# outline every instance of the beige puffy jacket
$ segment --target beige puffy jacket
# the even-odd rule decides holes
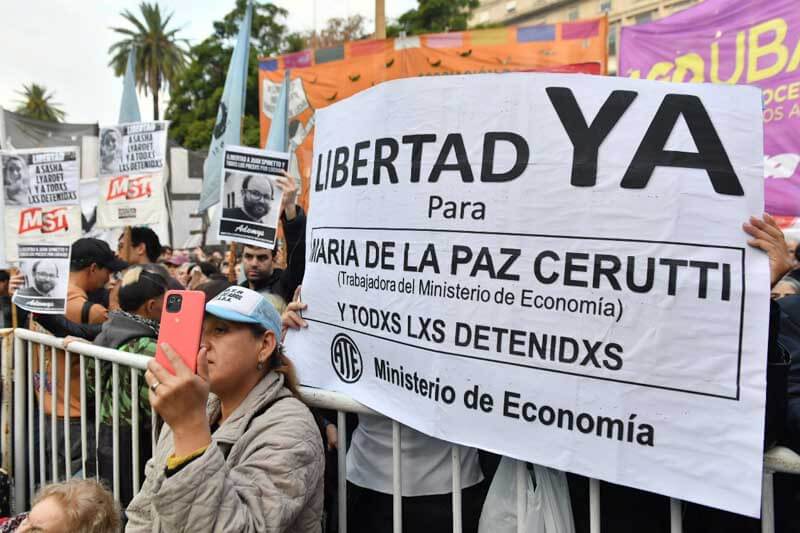
[[[146,481],[126,511],[129,519],[125,532],[203,533],[208,532],[264,533],[320,533],[323,500],[324,454],[321,436],[311,412],[283,386],[284,376],[271,372],[260,381],[243,402],[213,434],[212,443],[205,452],[168,478],[164,475],[166,463],[173,450],[172,431],[164,425],[153,459],[146,464]],[[213,395],[209,403],[209,416],[212,421],[219,418],[219,402]]]

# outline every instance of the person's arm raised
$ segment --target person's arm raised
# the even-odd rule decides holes
[[[284,171],[282,177],[275,178],[277,183],[282,192],[282,196],[280,208],[280,213],[284,215],[287,221],[291,221],[295,219],[297,215],[297,208],[296,203],[298,191],[295,179],[288,172]]]
[[[784,275],[790,271],[794,265],[793,257],[788,249],[783,232],[773,217],[765,213],[762,220],[756,217],[750,217],[749,221],[743,224],[743,230],[753,238],[747,241],[750,246],[760,249],[767,253],[769,259],[771,287],[778,283]]]
[[[198,450],[208,446],[211,442],[211,434],[206,409],[210,389],[206,353],[206,348],[202,346],[197,356],[197,374],[192,373],[179,356],[168,344],[161,344],[163,350],[175,371],[175,376],[169,372],[153,358],[149,362],[145,378],[150,388],[149,400],[153,408],[173,431],[174,445],[174,455],[178,457],[190,456]]]

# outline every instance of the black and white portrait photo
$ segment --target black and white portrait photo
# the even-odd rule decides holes
[[[277,227],[282,194],[271,175],[233,171],[226,171],[224,176],[223,193],[224,199],[220,232],[228,237],[239,237],[259,246],[271,246],[274,242]]]
[[[27,163],[23,158],[17,155],[4,155],[2,159],[3,181],[5,205],[16,206],[20,206],[27,205],[30,182]]]
[[[58,284],[59,274],[59,268],[56,260],[46,259],[41,259],[33,262],[30,269],[30,273],[27,277],[26,282],[26,286],[18,290],[22,296],[52,297],[54,290]]]
[[[222,210],[218,235],[219,237],[257,246],[268,247],[274,245],[283,194],[282,189],[276,180],[288,169],[288,154],[264,151],[245,147],[226,147],[225,151],[221,195]]]
[[[20,269],[24,275],[25,285],[14,293],[13,302],[20,307],[29,311],[48,314],[61,314],[65,312],[69,275],[70,246],[58,245],[19,245],[18,253],[20,261]]]
[[[226,206],[223,210],[223,217],[240,220],[244,220],[261,224],[269,224],[268,216],[274,209],[276,188],[270,177],[263,175],[246,174],[230,171],[225,173],[224,193],[227,201]]]
[[[100,133],[99,149],[100,157],[100,164],[99,175],[106,175],[118,173],[122,156],[122,132],[117,128],[111,127],[109,128],[103,128]]]

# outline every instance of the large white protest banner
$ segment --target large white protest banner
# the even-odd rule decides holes
[[[769,312],[768,262],[764,253],[747,247],[741,222],[764,211],[761,98],[757,88],[674,84],[608,78],[524,73],[411,79],[384,83],[319,111],[310,206],[307,266],[302,289],[309,329],[289,335],[287,349],[304,384],[340,391],[399,421],[435,437],[589,476],[753,516],[760,513],[767,324]]]
[[[146,122],[130,123],[100,128],[100,138],[98,170],[99,176],[118,176],[124,174],[139,174],[149,171],[157,171],[163,169],[166,165],[166,156],[168,121],[158,121],[154,122]]]
[[[18,244],[59,244],[68,243],[80,237],[80,213],[79,198],[80,160],[78,148],[74,147],[49,148],[8,151],[0,153],[3,172],[3,196],[4,248],[6,261],[17,261]]]

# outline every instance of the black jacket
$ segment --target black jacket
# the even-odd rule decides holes
[[[156,339],[159,333],[152,327],[141,321],[137,320],[122,312],[115,311],[110,313],[107,321],[103,323],[101,332],[93,341],[95,345],[115,349],[117,349],[124,344],[129,341],[145,337]]]
[[[4,328],[8,328],[12,327],[12,307],[11,298],[8,296],[0,296],[0,325]]]
[[[267,292],[281,296],[287,302],[291,301],[295,290],[302,282],[305,269],[305,257],[306,217],[301,207],[297,205],[297,215],[293,220],[287,221],[283,213],[281,217],[286,245],[287,269],[274,269],[271,276],[252,285],[246,280],[240,285],[262,293]]]
[[[800,454],[800,295],[792,295],[778,299],[777,302],[780,307],[780,343],[786,348],[791,358],[788,379],[788,393],[786,419],[786,444]]]

